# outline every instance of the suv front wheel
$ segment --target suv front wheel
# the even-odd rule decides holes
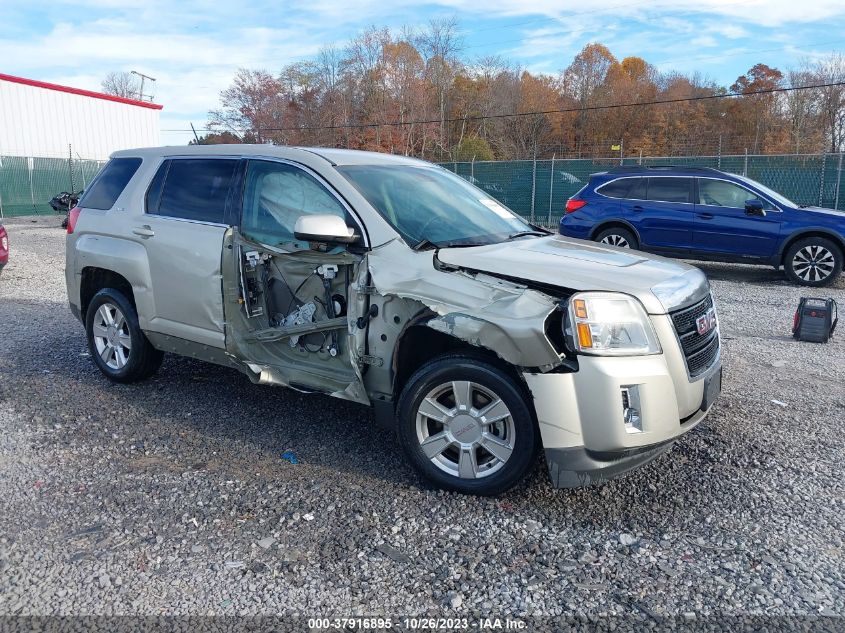
[[[840,275],[843,269],[843,257],[842,250],[831,240],[820,237],[808,237],[797,241],[789,247],[784,258],[784,269],[789,280],[800,285],[819,287],[829,285]]]
[[[99,291],[92,299],[86,312],[86,329],[89,351],[96,365],[105,376],[114,382],[129,383],[143,380],[154,374],[162,363],[163,353],[153,347],[140,328],[136,310],[128,299],[120,292],[114,289],[107,288]]]
[[[398,431],[399,439],[409,459],[418,472],[442,488],[475,495],[494,495],[504,492],[520,481],[534,463],[537,449],[537,435],[534,422],[524,396],[507,374],[480,359],[469,356],[441,357],[423,366],[409,380],[400,396],[398,410]]]

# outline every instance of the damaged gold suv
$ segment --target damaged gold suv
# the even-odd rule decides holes
[[[695,268],[644,254],[553,235],[532,226],[467,181],[424,161],[379,154],[341,150],[228,145],[147,149],[114,153],[71,214],[68,229],[66,279],[71,310],[84,324],[93,361],[109,379],[120,382],[141,381],[157,370],[166,351],[240,369],[252,382],[329,395],[373,406],[376,420],[394,430],[414,468],[441,487],[473,494],[497,494],[515,485],[535,463],[542,447],[554,486],[578,486],[613,478],[653,459],[701,421],[719,394],[721,383],[720,338],[707,278]]]

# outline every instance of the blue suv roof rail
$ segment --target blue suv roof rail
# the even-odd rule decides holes
[[[649,166],[637,165],[619,166],[609,168],[606,173],[646,173],[656,171],[675,170],[688,172],[721,173],[718,169],[707,167],[698,167],[678,165],[653,165]]]

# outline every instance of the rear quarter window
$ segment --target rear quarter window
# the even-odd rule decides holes
[[[92,209],[107,210],[111,209],[120,195],[139,168],[142,162],[142,158],[112,158],[102,169],[88,188],[79,203],[79,207]]]
[[[627,197],[628,193],[632,186],[638,179],[626,178],[612,181],[598,187],[596,191],[602,195],[613,198],[623,198]]]

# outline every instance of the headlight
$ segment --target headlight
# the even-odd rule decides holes
[[[606,292],[587,292],[573,295],[569,301],[568,316],[564,334],[575,351],[586,354],[620,356],[656,354],[662,351],[652,324],[640,302],[634,298],[620,293]]]

